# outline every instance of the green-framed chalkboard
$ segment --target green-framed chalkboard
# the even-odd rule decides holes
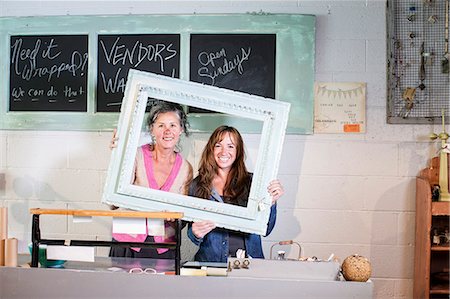
[[[313,101],[315,26],[315,17],[310,15],[272,14],[231,14],[227,15],[141,15],[107,16],[63,16],[0,18],[0,129],[17,130],[110,130],[117,126],[118,112],[103,112],[109,109],[97,109],[104,96],[99,91],[99,86],[108,80],[102,77],[104,62],[115,61],[114,68],[110,68],[111,74],[124,73],[122,78],[110,76],[109,88],[123,86],[126,74],[121,68],[140,68],[125,61],[144,61],[150,71],[186,80],[192,79],[190,67],[192,63],[191,49],[213,55],[218,67],[215,71],[220,75],[225,75],[234,71],[244,73],[248,69],[257,74],[260,69],[269,69],[265,79],[274,77],[275,99],[291,103],[287,134],[311,134],[313,123]],[[227,121],[225,116],[212,113],[189,113],[192,131],[202,132],[209,131]],[[264,60],[252,60],[252,53],[265,53],[260,57],[274,57],[275,61],[267,61],[266,67]],[[247,73],[241,84],[248,85],[250,79],[258,86],[258,77]],[[260,37],[271,38],[271,48],[260,49],[266,45],[256,40]],[[212,48],[211,38],[225,38],[217,44],[225,45],[219,49]],[[208,48],[203,51],[197,45],[191,45],[196,39],[208,44]],[[244,133],[258,133],[260,129],[248,124]],[[161,64],[155,72],[151,63],[160,63],[168,61],[163,72]],[[59,108],[48,102],[63,102]],[[227,45],[240,53],[225,55],[232,52]],[[46,105],[36,106],[39,101],[45,101]],[[245,40],[247,44],[241,47],[238,43]],[[74,103],[80,104],[79,108],[72,108]],[[68,58],[61,58],[64,51]],[[85,101],[85,107],[79,103]]]

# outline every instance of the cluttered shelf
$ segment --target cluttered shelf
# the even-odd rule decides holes
[[[449,275],[450,241],[449,227],[450,205],[448,194],[448,174],[449,162],[447,154],[441,152],[440,156],[432,158],[430,162],[430,166],[421,171],[416,180],[416,226],[415,249],[414,282],[414,298],[445,298],[441,295],[449,295]]]

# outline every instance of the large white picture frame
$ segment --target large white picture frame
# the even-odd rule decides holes
[[[286,102],[255,96],[220,88],[130,69],[117,130],[118,142],[117,147],[113,149],[105,185],[102,202],[129,209],[149,211],[160,211],[164,210],[184,213],[183,219],[187,221],[205,220],[206,219],[214,221],[218,227],[264,235],[266,231],[270,211],[271,199],[267,191],[267,186],[272,179],[276,178],[288,119],[290,104]],[[260,144],[253,173],[253,178],[247,207],[237,206],[138,186],[131,184],[131,180],[136,153],[139,143],[148,98],[174,102],[184,105],[205,109],[255,121],[260,121],[262,125]]]

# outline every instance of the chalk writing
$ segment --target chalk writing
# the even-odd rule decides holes
[[[125,78],[123,74],[121,74],[122,70],[122,68],[117,69],[117,70],[113,79],[109,78],[106,78],[105,74],[102,71],[100,75],[101,77],[101,82],[103,87],[106,94],[120,92],[124,92],[126,83]]]
[[[164,62],[172,58],[177,55],[177,50],[174,49],[174,45],[171,43],[167,45],[159,43],[153,44],[145,44],[139,40],[136,41],[131,48],[127,48],[126,44],[120,42],[120,38],[118,36],[110,48],[106,46],[103,40],[99,40],[104,56],[109,64],[114,65],[120,64],[124,65],[128,64],[135,68],[137,68],[144,61],[159,63],[161,72],[164,72]]]
[[[211,80],[210,84],[215,86],[215,79],[219,76],[225,76],[232,71],[237,70],[238,74],[242,75],[244,71],[243,61],[249,61],[251,50],[250,46],[248,49],[241,48],[241,53],[236,55],[230,59],[227,59],[226,51],[223,47],[219,52],[212,53],[202,52],[198,55],[198,59],[199,63],[203,66],[198,69],[198,75],[201,77],[206,77]],[[215,60],[224,57],[221,61],[216,63]]]
[[[275,68],[276,46],[276,34],[191,34],[190,47],[190,80],[196,82],[270,98],[275,98]],[[189,112],[201,113],[208,112],[195,107],[190,107]]]
[[[174,77],[178,77],[179,67],[179,35],[175,34],[161,35],[163,34],[145,34],[143,35],[99,35],[98,40],[98,63],[97,86],[97,111],[102,112],[111,112],[120,111],[121,103],[125,89],[128,72],[130,68],[147,71]]]
[[[57,51],[58,44],[54,44],[54,39],[52,39],[45,49],[41,49],[42,40],[37,38],[33,49],[23,49],[23,39],[19,38],[11,47],[12,51],[12,57],[11,61],[15,74],[25,80],[28,81],[35,77],[41,77],[45,78],[47,82],[51,81],[53,77],[60,78],[63,72],[67,72],[76,77],[78,72],[85,73],[88,56],[88,53],[81,53],[75,50],[71,55],[69,62],[59,62],[48,65],[39,65],[38,59],[41,58],[42,60],[55,61],[61,52],[57,52],[52,55],[51,50]],[[38,57],[39,52],[42,52],[41,57]]]
[[[11,36],[10,57],[10,111],[87,111],[87,95],[86,97],[88,64],[89,59],[87,47],[87,35],[62,35],[44,36]]]

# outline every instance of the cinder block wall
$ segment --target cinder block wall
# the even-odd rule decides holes
[[[367,133],[355,135],[326,134],[316,135],[288,135],[285,141],[279,177],[285,185],[286,194],[279,202],[278,222],[272,234],[263,241],[267,257],[271,245],[280,240],[293,240],[302,244],[305,256],[327,257],[332,253],[342,259],[356,252],[367,257],[372,261],[375,298],[412,298],[415,207],[415,176],[436,152],[436,145],[429,142],[426,136],[431,132],[441,130],[431,125],[386,125],[386,71],[385,1],[135,1],[0,1],[0,16],[122,14],[236,13],[259,12],[313,14],[317,16],[316,53],[316,81],[350,81],[367,82]],[[111,132],[45,132],[36,127],[36,131],[0,131],[0,205],[9,207],[9,236],[20,238],[22,252],[30,239],[31,219],[28,210],[33,207],[104,209],[100,200],[110,153],[108,148]],[[98,219],[92,224],[73,223],[72,219],[43,217],[42,234],[53,237],[110,239],[110,222],[105,219]],[[185,142],[187,148],[201,148],[207,137],[198,133]],[[257,137],[245,136],[249,150],[257,146]],[[297,257],[294,248],[287,253],[289,257]],[[188,158],[196,160],[192,152]],[[186,254],[193,254],[190,248]]]

